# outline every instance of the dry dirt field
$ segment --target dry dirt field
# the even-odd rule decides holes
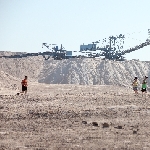
[[[55,84],[51,85],[36,83],[32,83],[29,87],[27,96],[15,95],[17,91],[7,91],[1,90],[0,101],[0,150],[144,150],[150,150],[150,96],[148,92],[146,97],[142,97],[140,93],[139,96],[134,96],[133,91],[126,88],[113,86],[91,85],[90,86],[84,85],[71,85]]]

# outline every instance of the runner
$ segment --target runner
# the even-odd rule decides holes
[[[27,85],[28,87],[27,82],[27,77],[26,75],[24,81],[23,79],[21,83],[22,85],[22,92],[19,93],[25,93],[26,95],[27,91]]]
[[[136,76],[132,84],[133,88],[133,91],[134,89],[136,96],[138,93],[138,85],[137,78]]]
[[[142,95],[143,97],[143,93],[147,93],[147,88],[146,90],[147,86],[147,82],[146,79],[149,78],[145,76],[145,77],[142,83],[142,87],[141,92],[142,90]]]

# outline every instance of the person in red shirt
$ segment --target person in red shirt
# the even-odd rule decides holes
[[[27,85],[28,87],[27,81],[27,77],[26,75],[24,81],[23,79],[21,83],[22,85],[22,92],[20,93],[25,93],[26,95],[27,91]]]

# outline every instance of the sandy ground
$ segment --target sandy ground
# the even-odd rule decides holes
[[[150,150],[150,96],[148,92],[146,97],[142,97],[140,93],[139,96],[134,96],[133,90],[121,87],[94,85],[96,86],[74,85],[51,85],[32,83],[28,89],[28,93],[26,96],[16,95],[16,91],[9,91],[5,89],[1,89],[0,102],[0,150],[78,150],[144,150]]]

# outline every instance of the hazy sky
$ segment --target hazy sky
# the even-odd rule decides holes
[[[61,43],[68,50],[75,51],[79,51],[80,45],[84,43],[84,44],[88,44],[95,41],[100,40],[107,38],[111,35],[125,34],[126,37],[125,42],[125,48],[129,48],[133,46],[137,43],[144,42],[148,36],[148,29],[150,29],[150,0],[0,0],[0,51],[33,52],[47,51],[49,49],[43,48],[42,50],[42,43],[44,42],[50,44],[58,44],[59,47]],[[150,46],[147,47],[131,53],[131,54],[126,55],[126,59],[131,59],[150,60]]]

